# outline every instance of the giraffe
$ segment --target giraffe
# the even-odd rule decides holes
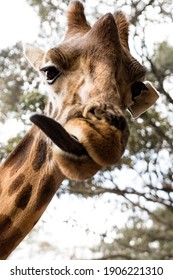
[[[43,114],[34,114],[31,118],[33,125],[14,150],[0,166],[0,259],[6,259],[10,254],[31,230],[39,219],[64,179],[84,180],[91,177],[102,168],[116,163],[124,153],[129,134],[128,124],[124,113],[126,109],[136,118],[154,104],[159,96],[156,90],[149,82],[144,82],[146,70],[131,54],[128,43],[128,33],[129,25],[125,16],[121,11],[114,14],[107,14],[102,17],[91,27],[86,19],[82,3],[78,1],[72,1],[67,12],[67,31],[63,40],[60,44],[46,52],[36,47],[25,45],[24,54],[33,67],[37,70],[41,78],[48,88],[48,101]]]

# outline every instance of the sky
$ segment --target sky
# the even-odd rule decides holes
[[[91,200],[86,203],[86,200],[78,201],[72,198],[65,197],[60,201],[54,200],[50,207],[52,208],[51,213],[52,217],[51,220],[49,214],[45,214],[42,221],[47,220],[48,225],[44,226],[46,232],[40,231],[40,240],[49,240],[50,236],[56,242],[59,247],[64,247],[63,239],[58,239],[55,224],[57,224],[59,228],[58,232],[58,236],[62,237],[64,235],[66,240],[65,242],[67,247],[71,244],[73,239],[74,244],[85,244],[84,240],[79,238],[79,234],[85,238],[83,234],[84,229],[88,226],[94,228],[95,232],[102,232],[104,229],[106,218],[109,214],[110,208],[111,204],[107,205],[104,200],[98,200],[94,207]],[[37,16],[29,6],[25,0],[0,0],[0,49],[15,44],[15,42],[19,41],[32,43],[37,37],[39,29],[39,20]],[[148,27],[147,40],[148,46],[152,47],[153,43],[163,40],[163,37],[173,44],[173,35],[172,37],[173,23],[168,25],[163,25],[159,27],[159,32],[157,31],[159,26],[152,26]],[[2,140],[2,135],[4,135],[3,140],[4,141],[11,137],[16,135],[20,131],[22,127],[16,120],[12,119],[4,125],[0,124],[0,128],[1,142]],[[74,219],[71,223],[73,223],[75,219],[79,221],[81,228],[76,235],[75,230],[71,228],[71,239],[68,239],[69,233],[69,226],[63,222],[65,218],[69,216],[72,212]],[[119,212],[118,217],[113,217],[118,226],[127,219]],[[17,256],[22,259],[24,254],[19,249],[13,257]],[[96,234],[91,243],[99,241]],[[26,251],[26,246],[22,242],[21,246]],[[93,207],[97,208],[97,214],[93,211]],[[107,220],[107,229],[111,225]],[[68,205],[67,209],[64,209],[64,204]],[[28,246],[28,256],[31,250]],[[97,229],[95,226],[95,221],[97,221]],[[14,126],[14,130],[8,128]],[[93,220],[88,217],[94,216]],[[56,213],[53,212],[55,207]],[[114,208],[110,210],[113,212]],[[63,216],[61,215],[63,209]],[[83,217],[87,217],[84,220]],[[34,242],[38,242],[35,239]],[[162,37],[159,35],[162,34]],[[90,240],[86,242],[90,242]]]
[[[13,44],[17,41],[29,42],[34,40],[37,36],[39,28],[39,20],[36,14],[31,7],[27,4],[25,0],[0,0],[0,34],[1,38],[0,43],[0,48],[3,48]]]
[[[39,29],[39,19],[36,14],[33,10],[28,4],[26,0],[0,0],[0,34],[1,38],[0,43],[0,48],[3,48],[13,44],[17,41],[29,42],[33,42],[37,37]],[[173,45],[173,38],[172,33],[173,27],[173,23],[167,23],[159,26],[159,30],[157,25],[153,25],[148,27],[147,31],[148,43],[150,46],[154,42],[160,41],[164,38],[169,40]],[[108,11],[106,10],[104,11],[99,11],[104,13]]]
[[[1,36],[0,43],[0,49],[5,48],[14,44],[18,41],[20,41],[23,43],[28,43],[32,42],[37,38],[39,30],[39,19],[38,17],[31,7],[27,4],[26,0],[0,0],[0,38]],[[0,122],[0,141],[5,142],[10,138],[13,137],[23,129],[23,124],[19,122],[15,119],[12,118],[7,121],[5,125]],[[12,127],[16,129],[8,129]]]

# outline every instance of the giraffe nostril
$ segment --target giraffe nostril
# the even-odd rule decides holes
[[[127,123],[124,117],[122,116],[117,116],[113,115],[115,116],[112,115],[109,121],[111,125],[115,126],[117,128],[122,131],[126,129],[124,128],[127,128]]]

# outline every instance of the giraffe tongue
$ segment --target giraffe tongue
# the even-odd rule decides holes
[[[68,153],[78,156],[87,155],[87,152],[81,143],[80,143],[69,134],[59,123],[52,119],[44,115],[39,114],[35,114],[30,117],[30,120],[42,130],[58,147],[62,150]]]

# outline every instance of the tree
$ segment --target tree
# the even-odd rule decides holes
[[[7,119],[11,118],[15,118],[23,122],[26,126],[23,131],[13,138],[14,139],[9,139],[8,144],[0,142],[0,160],[7,157],[8,153],[10,153],[14,148],[23,136],[29,124],[28,120],[27,115],[32,112],[39,112],[43,111],[45,102],[45,95],[41,94],[38,89],[39,83],[39,79],[32,69],[28,65],[26,59],[21,55],[23,51],[20,43],[16,43],[12,48],[8,48],[0,50],[0,93],[0,122],[4,123]]]
[[[117,237],[108,243],[105,240],[105,236],[103,236],[99,246],[92,251],[96,252],[98,251],[102,253],[102,257],[99,259],[151,259],[158,260],[156,259],[168,260],[173,258],[173,248],[172,244],[173,234],[173,229],[172,225],[173,219],[172,211],[168,209],[164,208],[159,208],[153,212],[152,215],[145,217],[145,220],[141,218],[135,214],[129,218],[128,223],[120,231],[117,227],[113,229],[117,231]]]

